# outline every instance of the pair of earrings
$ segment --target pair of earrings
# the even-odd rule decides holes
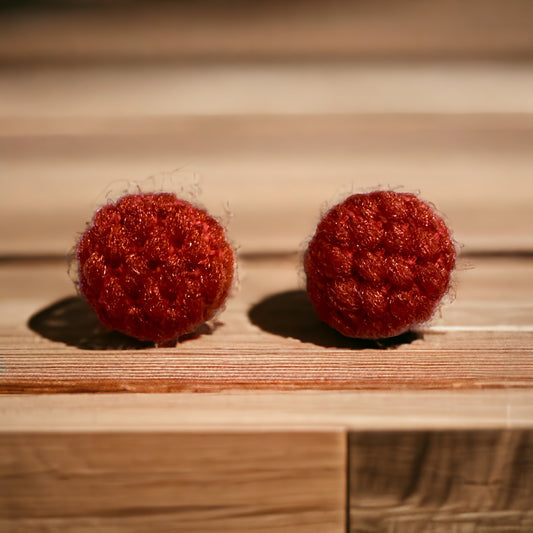
[[[127,195],[100,208],[79,241],[76,250],[79,289],[104,325],[141,340],[168,345],[212,318],[225,302],[233,284],[236,258],[222,225],[205,211],[169,193],[140,193]],[[392,337],[430,319],[450,285],[450,277],[456,261],[456,250],[450,232],[442,218],[427,204],[413,194],[390,191],[377,191],[353,195],[329,210],[321,220],[304,256],[308,295],[319,317],[345,336],[372,339]]]

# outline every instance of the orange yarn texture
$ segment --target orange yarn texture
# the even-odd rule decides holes
[[[444,221],[425,203],[413,194],[388,191],[377,191],[370,193],[353,195],[327,212],[318,225],[316,232],[309,245],[304,258],[308,295],[319,317],[347,337],[373,339],[386,338],[398,335],[431,318],[450,285],[450,277],[456,263],[456,250],[449,231]]]
[[[225,301],[233,281],[235,260],[233,251],[226,239],[224,227],[205,211],[179,199],[171,192],[127,195],[99,209],[77,245],[79,284],[81,291],[104,325],[141,340],[167,343],[195,330],[199,325],[212,318]]]

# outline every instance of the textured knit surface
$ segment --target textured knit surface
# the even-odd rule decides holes
[[[330,209],[321,220],[305,254],[304,265],[307,277],[308,295],[320,318],[346,336],[374,339],[396,336],[431,318],[439,302],[449,289],[451,272],[455,266],[456,254],[455,247],[446,224],[430,207],[413,194],[388,191],[377,191],[367,194],[356,194]]]
[[[224,228],[204,210],[197,208],[169,193],[126,195],[113,204],[107,204],[97,211],[92,222],[79,241],[77,249],[79,284],[81,291],[104,325],[139,339],[166,343],[192,331],[207,320],[211,319],[224,302],[231,287],[234,273],[234,252],[226,240]]]

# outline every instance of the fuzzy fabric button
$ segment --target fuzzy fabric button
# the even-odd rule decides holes
[[[191,332],[214,316],[223,305],[231,288],[234,276],[235,258],[233,250],[228,242],[222,225],[205,211],[169,193],[129,194],[100,208],[78,242],[77,249],[79,288],[104,325],[141,340],[164,344],[175,342],[181,336]]]
[[[370,339],[386,338],[398,335],[431,318],[450,285],[450,277],[456,261],[456,249],[449,230],[442,218],[414,194],[389,191],[376,191],[365,194],[356,194],[330,209],[321,220],[305,254],[304,265],[307,278],[307,293],[318,315],[322,320],[346,336]]]

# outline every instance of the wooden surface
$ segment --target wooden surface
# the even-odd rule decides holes
[[[165,532],[179,527],[194,531],[240,530],[321,531],[529,531],[532,525],[531,506],[533,455],[531,422],[533,415],[531,393],[516,391],[459,391],[454,394],[433,391],[373,392],[259,392],[155,394],[8,395],[0,403],[2,430],[0,434],[0,522],[3,531],[88,531],[92,530],[141,531],[154,526]]]
[[[6,2],[0,8],[0,529],[4,531],[176,531],[294,531],[528,533],[533,529],[533,174],[533,8],[528,0],[301,2],[252,4],[234,0],[171,4],[128,0],[80,3],[68,0],[49,4]],[[216,322],[173,348],[157,349],[102,329],[74,291],[65,259],[95,208],[138,182],[143,190],[169,188],[196,200],[225,221],[239,254],[239,284]],[[305,297],[300,256],[322,212],[348,193],[379,187],[417,191],[444,214],[459,245],[460,259],[451,295],[433,321],[393,342],[379,344],[343,339],[318,321]]]
[[[171,432],[234,433],[237,439],[240,433],[250,431],[328,431],[377,433],[381,431],[466,430],[530,430],[533,417],[533,403],[529,389],[502,389],[487,391],[474,389],[454,391],[444,390],[406,390],[385,391],[256,391],[233,390],[222,393],[205,393],[185,392],[177,394],[160,393],[54,394],[9,394],[0,397],[0,410],[2,434],[12,433],[119,432]]]
[[[187,58],[198,60],[221,57],[267,59],[273,56],[312,59],[319,57],[357,56],[376,58],[401,55],[420,57],[477,57],[493,59],[531,58],[533,39],[530,31],[533,20],[533,9],[527,0],[439,0],[434,2],[408,1],[399,3],[389,0],[348,2],[344,0],[331,0],[325,4],[317,0],[284,2],[277,0],[256,5],[240,0],[186,2],[172,3],[115,0],[83,3],[67,0],[56,4],[65,9],[24,11],[14,9],[5,13],[0,26],[0,60],[13,62],[118,60],[122,61]]]
[[[446,432],[389,433],[353,434],[350,438],[350,531],[394,531],[400,533],[462,531],[528,531],[533,529],[533,511],[531,500],[533,489],[533,433],[516,431],[458,432]]]
[[[41,82],[13,75],[13,99],[5,106],[0,126],[0,187],[0,253],[25,256],[68,253],[96,207],[105,201],[105,191],[119,192],[127,187],[127,180],[138,181],[147,189],[146,177],[169,170],[170,176],[156,178],[155,184],[179,190],[198,180],[201,191],[199,199],[214,215],[223,216],[227,208],[232,214],[228,233],[243,254],[294,253],[313,233],[322,210],[348,191],[368,190],[378,186],[417,191],[444,213],[465,252],[529,252],[533,247],[533,214],[532,210],[533,126],[530,114],[489,113],[465,115],[460,108],[453,113],[407,113],[401,101],[386,110],[386,95],[377,96],[376,113],[342,111],[342,115],[333,115],[332,106],[339,98],[336,84],[317,92],[311,107],[323,104],[327,114],[292,115],[291,109],[300,103],[295,95],[287,115],[258,115],[257,109],[275,104],[282,98],[283,66],[267,82],[281,91],[271,99],[265,91],[251,117],[245,108],[221,111],[222,103],[213,109],[216,116],[174,116],[167,107],[199,98],[197,87],[176,100],[157,96],[155,102],[168,101],[157,113],[169,113],[169,117],[138,116],[149,99],[142,90],[123,116],[107,116],[112,106],[89,116],[49,117],[22,118],[25,106],[38,107],[44,114],[67,105],[56,85],[55,98],[34,97],[32,90]],[[512,94],[514,107],[533,103],[528,87],[533,86],[533,73],[505,88],[508,73],[496,67],[489,70],[486,81],[468,93],[473,102],[486,85],[504,79],[497,94]],[[454,103],[448,92],[440,93],[440,82],[415,79],[411,83]],[[91,110],[79,89],[72,89],[72,79],[60,82],[76,97],[71,109]],[[124,90],[144,79],[153,80],[154,72],[142,72],[123,82]],[[244,79],[251,83],[243,94],[255,93],[254,75],[242,67]],[[110,90],[105,83],[97,102],[102,101],[117,81],[112,78]],[[218,86],[219,80],[203,81],[200,72],[196,84]],[[309,91],[296,76],[294,92]],[[314,82],[324,78],[321,66],[314,68]],[[397,76],[374,82],[393,87]],[[365,91],[369,99],[376,99],[372,81]],[[450,94],[465,93],[464,84],[458,84]],[[348,65],[357,79],[361,66]],[[223,69],[219,76],[232,76],[233,68]],[[162,82],[169,79],[167,70],[157,75]],[[213,102],[207,93],[198,106]],[[453,67],[441,74],[455,79]],[[180,68],[174,67],[169,74],[179,75]],[[49,83],[54,84],[54,73],[48,74]],[[357,103],[348,90],[345,97]],[[233,95],[233,86],[222,94]],[[84,84],[92,83],[87,72]],[[121,90],[113,98],[123,99]],[[382,75],[389,69],[382,65]]]
[[[4,392],[50,392],[127,391],[134,392],[215,391],[239,389],[385,389],[531,388],[533,384],[533,323],[533,263],[532,259],[476,258],[469,269],[458,271],[454,289],[456,300],[442,307],[441,317],[415,331],[396,339],[379,343],[345,338],[320,323],[308,301],[299,278],[299,256],[241,260],[240,287],[210,330],[183,341],[175,348],[155,348],[103,329],[83,300],[75,296],[63,261],[7,263],[0,268],[0,279],[4,294],[0,308],[3,315],[0,390]]]
[[[330,432],[281,432],[228,434],[151,432],[147,433],[3,434],[0,438],[0,482],[2,486],[0,509],[0,526],[3,532],[54,530],[59,531],[145,531],[156,523],[158,531],[272,531],[342,531],[346,490],[344,481],[345,463],[343,435]]]

